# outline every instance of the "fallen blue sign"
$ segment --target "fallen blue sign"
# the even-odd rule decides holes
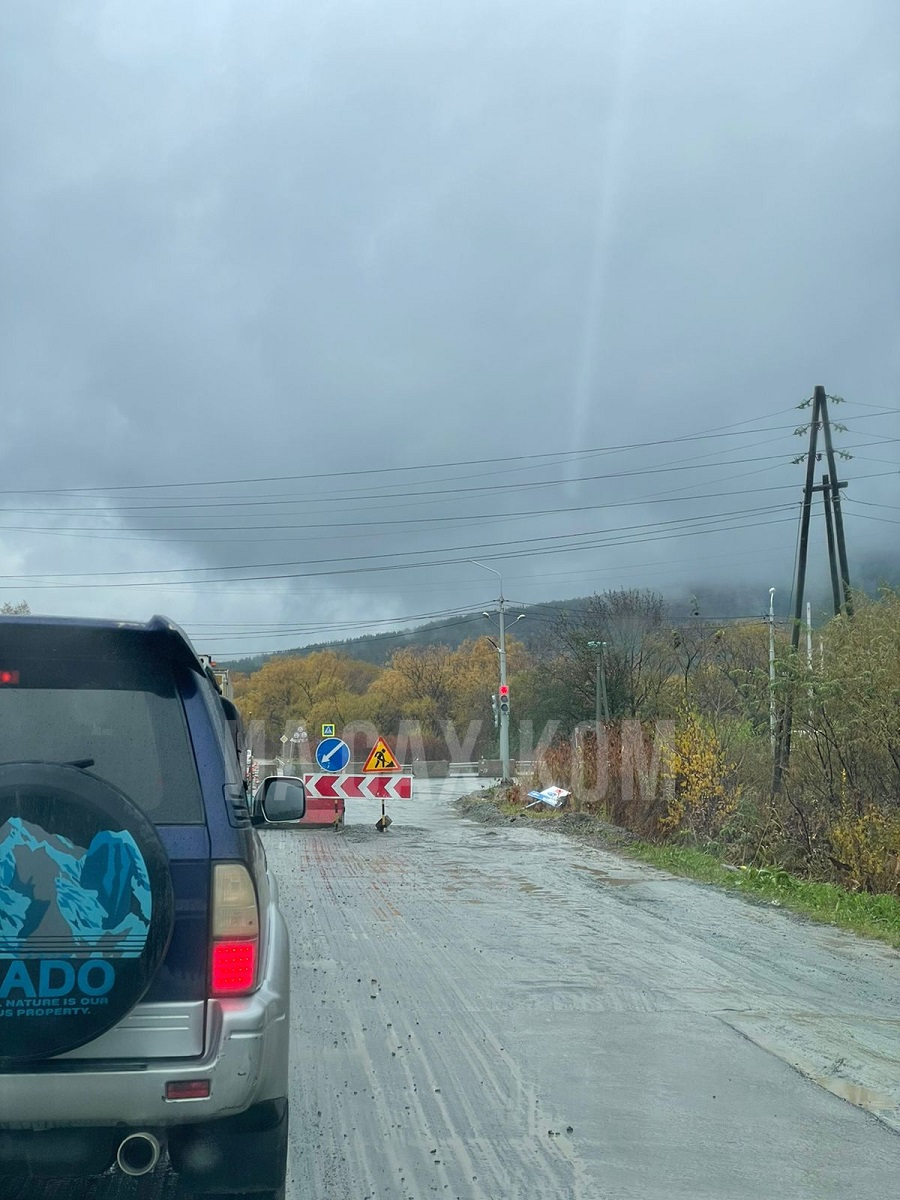
[[[525,807],[529,808],[542,804],[554,809],[558,809],[564,807],[567,798],[572,794],[568,791],[555,786],[539,791],[532,791],[528,793],[533,802]]]

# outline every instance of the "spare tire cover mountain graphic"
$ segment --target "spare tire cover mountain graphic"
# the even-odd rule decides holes
[[[88,955],[96,951],[109,958],[138,957],[146,944],[152,907],[149,881],[144,858],[128,831],[96,833],[87,850],[20,818],[11,818],[0,830],[0,959],[48,954]]]
[[[114,1026],[142,997],[165,954],[172,931],[174,906],[167,857],[153,825],[121,792],[91,773],[65,764],[9,763],[0,765],[0,1063],[39,1059],[79,1047]]]

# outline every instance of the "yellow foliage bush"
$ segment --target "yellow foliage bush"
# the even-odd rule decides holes
[[[697,712],[683,709],[671,742],[663,751],[663,768],[672,782],[666,812],[658,821],[662,830],[670,833],[682,831],[707,839],[718,833],[726,819],[735,811],[739,797],[738,788],[729,786],[735,767],[729,761],[714,730]]]
[[[848,874],[854,887],[871,892],[900,895],[900,816],[887,813],[870,804],[859,813],[845,806],[838,821],[830,828],[830,839],[834,854]]]

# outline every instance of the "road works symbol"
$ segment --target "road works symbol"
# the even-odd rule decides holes
[[[379,737],[366,760],[363,769],[366,772],[389,771],[396,771],[401,769],[394,755],[383,738]]]
[[[346,742],[335,737],[323,739],[316,748],[316,762],[322,771],[342,771],[350,761],[350,749]]]

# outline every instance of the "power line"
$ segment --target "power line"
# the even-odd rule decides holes
[[[878,410],[883,413],[890,414],[900,415],[900,408],[888,406],[877,405],[856,400],[850,400],[842,398],[843,403],[855,406],[859,406]],[[831,399],[835,401],[836,397],[829,397]]]
[[[448,558],[416,563],[388,564],[349,568],[338,568],[322,571],[303,571],[251,576],[239,576],[216,579],[102,583],[29,583],[30,590],[79,590],[115,587],[149,589],[208,586],[217,586],[223,583],[269,582],[330,576],[361,575],[448,565],[464,565],[470,560],[461,558]],[[718,528],[696,528],[656,535],[633,535],[608,541],[586,542],[566,547],[555,546],[490,552],[493,561],[595,549],[602,549],[641,542],[676,539],[720,532],[733,532],[747,528],[755,528],[792,521],[790,517],[769,520],[725,525]],[[9,584],[2,584],[6,589],[10,590]],[[22,583],[16,582],[17,589]]]
[[[668,465],[660,465],[623,471],[576,477],[564,480],[559,479],[532,481],[527,483],[491,484],[455,489],[435,489],[422,480],[422,486],[429,486],[426,492],[393,493],[389,495],[368,495],[353,497],[360,500],[414,499],[424,503],[442,502],[433,498],[452,496],[468,497],[472,493],[491,494],[547,487],[568,486],[575,483],[606,481],[623,478],[635,478],[698,469],[695,457]],[[176,509],[201,509],[237,507],[252,508],[283,504],[303,504],[303,498],[283,499],[207,501],[186,504],[121,505],[111,511],[116,514],[166,511]],[[88,508],[29,508],[5,507],[5,513],[69,515],[77,513],[96,513],[106,511],[93,506]],[[772,455],[734,459],[719,459],[708,466],[723,467],[747,463],[772,462]]]
[[[214,652],[219,659],[228,659],[253,658],[263,656],[279,656],[291,653],[295,650],[307,649],[309,647],[296,647],[283,650],[262,649],[252,652],[244,648],[237,650],[218,650]],[[393,641],[408,637],[418,631],[410,630],[392,634],[378,635],[371,635],[372,641],[376,638],[380,644],[386,641]],[[473,623],[480,619],[480,615],[434,627],[434,631],[458,627]],[[312,644],[317,648],[325,648],[336,645],[346,645],[354,639],[337,639],[332,641],[318,642]]]
[[[897,511],[900,511],[900,505],[894,505],[862,500],[852,497],[844,497],[844,503],[848,502],[855,505],[863,505],[867,507],[875,507]]]
[[[304,505],[310,500],[330,500],[332,504],[343,500],[370,501],[413,499],[422,504],[444,503],[446,497],[458,497],[462,499],[549,487],[569,486],[573,484],[650,476],[698,469],[697,459],[710,456],[702,455],[679,460],[674,463],[564,479],[536,480],[506,484],[482,484],[472,487],[443,489],[433,487],[433,481],[419,480],[413,485],[426,491],[375,493],[351,495],[345,491],[334,497],[318,495],[311,497],[294,496],[270,497],[254,500],[237,497],[224,499],[152,504],[117,505],[113,510],[98,508],[96,504],[89,507],[6,507],[3,511],[9,514],[70,515],[81,513],[99,514],[109,512],[117,515],[129,513],[132,520],[144,513],[180,511],[186,520],[200,520],[199,510],[230,508],[268,508],[295,504]],[[703,466],[726,467],[748,463],[771,462],[779,456],[764,455],[732,459],[719,459]],[[886,438],[878,441],[848,446],[847,450],[859,449],[900,439]],[[349,510],[339,509],[339,514],[344,515]]]
[[[428,489],[424,492],[397,492],[386,495],[372,493],[351,497],[356,500],[408,499],[425,500],[439,496],[462,496],[474,493],[495,493],[525,490],[542,487],[566,486],[577,483],[661,474],[677,471],[698,469],[693,459],[679,464],[636,469],[626,471],[576,477],[564,480],[556,479],[509,484],[484,484],[479,486],[453,489],[436,489],[427,481],[421,481],[421,486]],[[303,503],[304,497],[290,498],[271,498],[256,500],[206,500],[188,503],[165,503],[149,505],[119,505],[113,511],[118,514],[163,511],[178,509],[202,509],[235,507],[252,508],[291,503]],[[88,508],[67,508],[5,507],[4,512],[67,515],[75,513],[95,513],[102,511],[93,506]],[[739,465],[747,462],[769,461],[772,456],[755,456],[750,458],[718,461],[713,466]],[[322,499],[319,495],[310,499]]]
[[[675,518],[669,521],[656,521],[610,529],[579,531],[571,533],[542,535],[532,538],[519,538],[506,541],[468,544],[425,550],[392,551],[362,556],[354,555],[354,561],[366,562],[388,558],[398,555],[407,556],[428,553],[452,553],[466,551],[482,551],[511,546],[592,536],[603,536],[691,523],[699,525],[728,518],[781,510],[786,505],[773,505],[766,508],[755,507],[708,515]],[[347,561],[347,555],[338,558],[212,565],[208,566],[159,569],[150,568],[120,571],[64,572],[42,572],[32,575],[5,575],[0,578],[18,583],[34,580],[89,578],[106,579],[144,575],[194,574],[211,571],[228,571],[320,565]]]
[[[601,576],[675,567],[685,565],[682,557],[677,559],[659,560],[621,564],[613,567],[572,570],[554,572],[542,571],[538,579],[539,583],[549,579],[575,581],[584,583]],[[746,552],[739,552],[692,556],[691,564],[711,562],[746,561]],[[262,588],[248,589],[220,587],[216,595],[233,595],[267,597],[272,595],[271,590]],[[404,583],[404,591],[447,591],[447,581],[420,583]],[[477,588],[483,592],[483,581],[480,577],[456,578],[452,581],[455,588]],[[304,589],[303,596],[320,595],[335,597],[335,587]],[[373,581],[366,584],[366,593],[381,591],[396,592],[396,584],[379,585]],[[535,583],[534,573],[524,575],[504,575],[506,582]],[[455,565],[467,565],[463,562]],[[279,593],[283,598],[286,593]]]
[[[471,612],[471,605],[430,612],[406,615],[399,617],[386,617],[362,621],[351,620],[339,622],[328,621],[300,624],[294,623],[188,623],[191,629],[208,631],[225,630],[229,636],[237,637],[254,636],[288,636],[377,626],[413,622],[428,622],[448,617],[465,615]],[[204,636],[223,636],[208,632]]]
[[[304,481],[439,470],[455,467],[486,466],[513,461],[528,462],[551,459],[570,461],[603,454],[612,454],[712,439],[752,435],[759,432],[787,431],[793,426],[765,426],[733,432],[741,426],[793,411],[793,408],[784,408],[759,417],[753,417],[698,433],[644,441],[574,450],[560,450],[513,456],[505,455],[486,458],[403,465],[394,467],[380,466],[350,470],[271,476],[220,479],[203,481],[191,480],[129,485],[96,485],[60,488],[0,489],[0,494],[17,495],[66,495],[79,496],[93,493],[102,496],[113,493],[169,489],[177,487],[201,488],[219,486],[244,486],[248,484]],[[875,419],[895,410],[887,409],[869,414],[862,414],[854,419]],[[528,469],[523,468],[502,468],[499,473]],[[544,462],[545,466],[561,464]]]
[[[852,514],[857,518],[882,523],[887,523],[896,525],[900,524],[900,521],[898,521],[888,518],[879,517],[872,514],[862,513],[857,512]]]
[[[276,530],[301,530],[320,529],[329,532],[328,540],[372,537],[369,533],[351,534],[332,534],[332,530],[348,528],[355,529],[383,528],[387,526],[445,524],[449,522],[462,522],[457,527],[466,527],[473,522],[498,523],[527,518],[538,518],[617,508],[652,507],[652,496],[641,499],[543,509],[523,510],[507,513],[482,513],[433,517],[392,518],[378,521],[323,522],[319,524],[276,524],[249,526],[207,526],[194,530],[178,526],[143,526],[144,533],[159,532],[189,533],[190,537],[165,540],[174,544],[208,541],[207,534],[215,532],[245,532],[249,534],[267,533]],[[93,540],[156,542],[157,538],[115,534],[106,535],[96,526],[30,527],[0,525],[0,533],[12,532],[45,533],[55,536],[86,536]],[[711,499],[717,500],[764,492],[793,491],[797,484],[791,483],[718,492],[709,492],[686,496],[659,494],[654,498],[665,498],[667,502],[682,503]],[[216,539],[208,544],[245,544],[249,542],[280,541],[293,542],[322,540],[321,534],[306,538],[297,536],[278,538]],[[857,477],[854,482],[890,476],[897,472],[881,472]],[[417,532],[413,529],[399,532]]]
[[[562,450],[515,456],[504,455],[495,457],[393,467],[380,466],[347,471],[306,474],[197,481],[191,480],[167,483],[75,487],[44,489],[0,489],[0,495],[34,495],[85,496],[92,494],[102,498],[114,493],[169,489],[177,487],[200,488],[218,486],[242,486],[253,483],[298,482],[314,480],[414,472],[466,466],[482,466],[519,461],[524,463],[550,459],[570,461],[597,456],[712,439],[751,435],[761,432],[785,432],[792,426],[766,426],[733,432],[738,427],[763,418],[754,417],[696,434],[578,450]],[[246,497],[222,497],[221,504],[241,504],[252,503]],[[511,473],[531,467],[506,467],[498,469],[494,474]],[[879,412],[857,416],[854,420],[877,419],[886,414]],[[159,507],[201,507],[191,503],[183,505],[148,505],[148,509]],[[542,467],[562,465],[557,462],[541,462]],[[413,482],[427,487],[431,480]],[[774,416],[788,410],[783,409],[768,415]],[[347,489],[342,489],[341,495],[347,495]],[[27,511],[56,511],[32,509]]]
[[[242,486],[246,484],[297,481],[351,477],[374,474],[402,473],[426,470],[441,470],[450,467],[489,465],[514,461],[536,461],[540,459],[588,456],[596,454],[613,453],[662,445],[738,435],[728,432],[756,420],[764,420],[792,410],[788,407],[760,417],[754,417],[699,433],[649,441],[597,447],[578,450],[561,450],[511,456],[506,454],[488,458],[405,465],[393,467],[377,466],[344,471],[276,476],[248,477],[238,480],[232,478],[206,481],[187,480],[177,482],[103,486],[97,485],[47,489],[0,489],[0,494],[51,494],[64,495],[97,492],[105,494],[113,492],[165,489],[176,487]],[[742,431],[748,434],[789,428],[787,425]]]

